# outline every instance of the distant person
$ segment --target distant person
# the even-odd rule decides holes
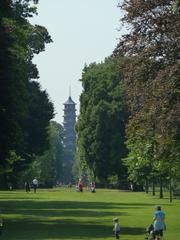
[[[30,184],[27,180],[25,183],[25,190],[28,194],[30,191]]]
[[[120,227],[119,220],[117,217],[113,219],[114,223],[114,228],[113,229],[115,234],[115,238],[118,239],[119,239],[120,231]]]
[[[8,185],[9,190],[12,191],[13,189],[12,184],[10,182]]]
[[[32,186],[34,190],[34,192],[35,194],[38,186],[38,181],[35,177],[32,182]]]
[[[90,191],[93,193],[97,192],[95,190],[95,182],[94,181],[90,183]]]
[[[83,192],[83,183],[81,177],[78,182],[78,190],[81,192]]]
[[[2,234],[3,228],[3,221],[2,214],[2,210],[0,208],[0,236]]]
[[[162,240],[163,235],[163,231],[166,229],[165,222],[165,213],[161,210],[161,206],[157,206],[156,209],[153,220],[155,240],[156,239]]]

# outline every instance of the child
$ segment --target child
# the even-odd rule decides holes
[[[120,229],[119,219],[117,218],[112,219],[114,220],[114,228],[113,231],[114,229],[116,239],[119,239]]]
[[[145,240],[146,239],[152,240],[155,239],[154,231],[154,227],[153,224],[149,224],[151,225],[146,229],[146,233],[147,233]]]

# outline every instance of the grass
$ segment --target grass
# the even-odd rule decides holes
[[[103,239],[110,240],[114,239],[113,232],[113,223],[112,219],[117,216],[120,218],[121,232],[121,240],[140,240],[145,238],[145,230],[152,220],[155,205],[160,204],[165,212],[167,229],[163,240],[180,240],[180,200],[175,200],[171,204],[167,198],[161,200],[157,197],[153,197],[144,193],[140,193],[124,192],[116,190],[106,190],[98,189],[96,193],[92,193],[85,191],[82,193],[77,192],[73,189],[62,189],[40,190],[35,194],[32,192],[28,194],[22,191],[0,192],[0,206],[3,210],[3,216],[5,224],[5,228],[3,234],[0,239],[9,240],[59,240],[57,239],[69,240],[82,239],[99,240]]]

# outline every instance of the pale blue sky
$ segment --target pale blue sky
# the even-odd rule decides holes
[[[49,94],[50,98],[54,104],[56,113],[55,120],[61,124],[63,120],[63,104],[67,99],[69,95],[69,85],[71,85],[71,94],[72,98],[77,104],[77,112],[79,112],[79,97],[82,90],[80,81],[82,70],[85,63],[100,62],[104,60],[104,58],[110,55],[117,44],[120,33],[116,30],[119,28],[120,24],[119,20],[121,15],[119,7],[117,9],[118,0],[40,0],[38,7],[38,16],[33,18],[32,22],[41,25],[45,26],[48,30],[54,42],[46,46],[46,51],[36,56],[34,60],[38,67],[40,75],[40,81],[43,89],[46,89]]]

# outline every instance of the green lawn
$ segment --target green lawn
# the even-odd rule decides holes
[[[116,216],[120,217],[121,230],[121,240],[140,240],[145,238],[145,229],[152,221],[155,205],[160,204],[166,213],[166,221],[167,229],[163,240],[180,240],[180,200],[175,200],[170,204],[168,199],[159,200],[157,197],[153,197],[144,193],[139,193],[123,192],[115,190],[99,190],[95,193],[91,193],[86,191],[82,193],[77,192],[73,189],[56,189],[52,190],[40,190],[35,194],[32,192],[28,194],[22,191],[0,192],[0,206],[3,210],[3,216],[5,224],[4,232],[0,239],[9,240],[55,240],[62,239],[66,240],[83,239],[99,240],[103,239],[110,240],[114,239],[113,232],[113,223],[112,219]]]

